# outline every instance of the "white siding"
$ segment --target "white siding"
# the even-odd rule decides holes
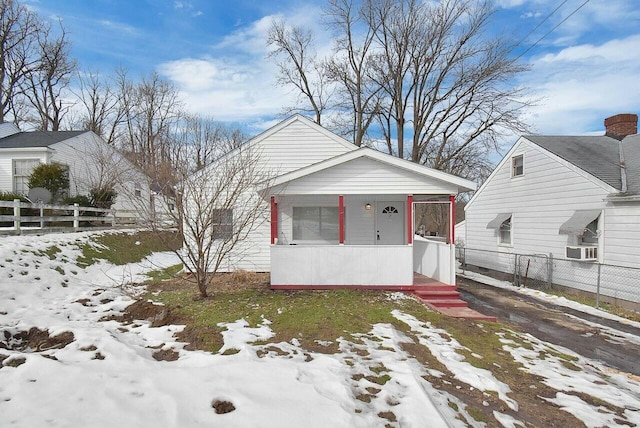
[[[69,166],[70,190],[71,196],[80,195],[88,196],[92,188],[108,184],[113,185],[118,194],[113,208],[122,211],[138,211],[142,215],[149,212],[149,207],[151,195],[148,177],[141,172],[119,153],[107,145],[102,139],[92,132],[88,132],[52,145],[53,154],[50,162],[57,162]],[[140,197],[135,194],[136,184],[140,184]]]
[[[0,150],[0,191],[7,192],[13,192],[13,160],[18,159],[39,159],[41,163],[46,163],[48,159],[47,148],[36,148],[38,149],[18,150]]]
[[[412,253],[413,249],[409,246],[342,246],[338,245],[318,246],[302,246],[274,246],[270,249],[274,262],[271,280],[274,285],[323,285],[327,286],[346,285],[385,286],[407,286],[413,284]]]
[[[510,160],[503,163],[466,209],[466,247],[506,252],[551,254],[563,259],[566,245],[576,245],[569,236],[558,234],[560,226],[571,217],[575,210],[588,209],[604,209],[607,190],[577,173],[562,163],[557,161],[525,141],[520,141],[512,155],[524,154],[524,175],[511,179]],[[487,224],[499,213],[512,213],[512,246],[498,245],[496,230],[487,229]]]
[[[605,227],[605,233],[604,263],[629,267],[640,268],[640,202],[631,203],[619,203],[609,204],[606,209],[606,215],[604,219]]]
[[[296,120],[285,127],[254,144],[251,150],[256,150],[264,167],[276,171],[278,176],[325,160],[332,157],[357,149],[356,145],[352,148],[346,147],[330,138],[325,134],[313,128],[301,120]]]
[[[335,141],[324,133],[301,120],[294,120],[288,125],[252,145],[251,150],[255,150],[264,169],[280,175],[327,159],[348,152],[351,148]],[[222,270],[231,271],[237,269],[242,269],[252,271],[270,271],[270,224],[266,220],[240,245],[232,252],[226,265]],[[265,206],[269,205],[269,201],[265,201]]]
[[[573,170],[570,166],[525,140],[521,140],[510,153],[514,156],[524,153],[524,176],[511,178],[510,157],[500,164],[489,180],[466,207],[466,248],[493,251],[484,253],[467,251],[467,263],[511,273],[515,270],[511,253],[524,254],[545,254],[557,259],[565,259],[565,246],[578,244],[576,237],[558,234],[559,228],[577,210],[595,209],[602,210],[600,218],[599,258],[601,263],[640,268],[640,203],[608,203],[604,201],[611,192],[611,188]],[[553,263],[551,282],[593,292],[596,290],[597,264],[574,261]],[[512,213],[512,245],[499,245],[496,231],[485,227],[499,213]],[[631,300],[638,299],[629,293],[629,281],[617,280],[612,275],[601,283],[601,292],[606,295]]]
[[[382,193],[393,194],[454,194],[458,192],[455,186],[435,179],[427,180],[424,176],[368,158],[358,158],[348,162],[314,173],[278,187],[274,190],[275,194],[282,190],[287,194],[325,194],[329,193],[336,194],[378,194]]]

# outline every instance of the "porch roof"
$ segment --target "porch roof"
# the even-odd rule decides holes
[[[281,194],[371,194],[377,193],[392,194],[453,194],[476,189],[476,183],[465,179],[367,148],[361,148],[282,175],[270,181],[258,183],[258,190],[269,190],[274,193]]]

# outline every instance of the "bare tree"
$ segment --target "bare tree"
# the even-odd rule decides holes
[[[522,132],[527,129],[520,119],[520,112],[531,103],[523,89],[505,83],[527,69],[509,57],[511,46],[504,38],[489,39],[483,35],[493,13],[492,6],[487,2],[472,2],[468,0],[455,0],[428,7],[428,13],[431,18],[418,34],[410,61],[413,86],[412,102],[413,116],[413,139],[410,160],[439,169],[464,175],[469,177],[474,174],[469,168],[474,156],[498,150],[498,137],[503,130]],[[461,159],[467,164],[467,168],[462,168]]]
[[[355,6],[352,0],[329,0],[328,6],[325,12],[328,24],[339,35],[335,41],[335,51],[336,55],[327,61],[328,71],[331,80],[338,83],[337,94],[339,98],[337,104],[351,116],[351,121],[349,133],[356,146],[361,146],[369,128],[380,108],[380,97],[381,87],[373,80],[368,71],[372,68],[373,53],[375,36],[377,29],[370,14],[372,9],[366,3],[359,7]],[[357,33],[364,34],[358,37]]]
[[[66,31],[59,21],[60,35],[55,39],[50,25],[43,25],[38,33],[38,43],[39,57],[37,67],[29,74],[24,93],[29,100],[35,111],[34,123],[39,129],[44,130],[59,131],[63,118],[73,104],[65,97],[65,92],[68,88],[72,76],[76,68],[76,61],[70,57],[70,44],[66,37]]]
[[[332,93],[328,83],[328,77],[325,62],[318,59],[315,50],[311,31],[305,30],[300,27],[289,27],[284,20],[272,22],[268,37],[268,44],[275,47],[274,51],[270,53],[269,58],[278,58],[279,75],[278,82],[284,86],[291,85],[297,90],[300,96],[298,107],[292,108],[288,111],[295,111],[310,112],[314,114],[316,123],[321,124],[323,112],[327,109]]]
[[[512,58],[510,41],[504,37],[490,37],[486,31],[495,10],[489,0],[446,0],[435,2],[411,0],[330,0],[325,12],[327,25],[336,33],[334,58],[328,60],[331,82],[336,88],[338,102],[324,109],[341,114],[348,110],[355,143],[359,145],[372,126],[380,133],[390,154],[438,169],[462,175],[469,178],[480,177],[486,173],[487,157],[498,149],[499,138],[502,133],[527,131],[521,117],[523,110],[534,103],[523,89],[513,85],[514,78],[528,68]],[[272,40],[282,40],[276,53],[293,51],[297,57],[304,58],[312,53],[310,38],[303,37],[305,33],[287,33],[283,23],[274,23]],[[304,96],[309,98],[309,88],[322,83],[300,67],[291,67],[281,71],[280,82],[292,85]]]
[[[78,122],[78,125],[83,129],[92,131],[101,137],[110,145],[114,145],[119,126],[123,123],[123,119],[125,115],[123,110],[124,106],[120,101],[117,91],[109,80],[105,78],[97,71],[77,72],[77,79],[78,87],[74,92],[82,108]]]
[[[157,211],[150,212],[145,216],[149,228],[161,235],[167,233],[167,222],[178,226],[174,233],[182,235],[183,247],[175,252],[197,286],[199,294],[203,299],[208,296],[207,288],[212,276],[226,264],[232,251],[236,254],[251,250],[244,242],[250,233],[268,219],[267,211],[269,206],[264,196],[255,191],[255,184],[269,179],[269,171],[265,170],[258,153],[249,147],[241,146],[235,142],[220,141],[214,147],[212,153],[216,160],[208,166],[193,172],[197,167],[197,161],[188,157],[180,160],[175,172],[178,179],[172,191],[158,192],[155,201],[165,206],[164,217],[159,219],[157,206],[149,208]],[[186,154],[191,152],[191,147],[186,147],[181,153]]]
[[[21,98],[25,81],[37,64],[36,49],[39,29],[41,24],[35,15],[15,0],[0,0],[0,122],[10,120],[18,123],[23,119],[24,105]]]
[[[170,139],[173,143],[171,159],[190,159],[190,166],[194,172],[203,169],[212,163],[220,153],[220,147],[237,147],[246,139],[240,128],[215,121],[213,117],[194,114],[185,114],[178,125],[174,127]]]
[[[167,136],[171,128],[181,117],[182,107],[177,88],[169,82],[160,78],[156,72],[151,75],[143,77],[140,83],[134,85],[126,80],[126,75],[121,75],[120,88],[120,95],[125,115],[124,119],[127,132],[125,137],[127,141],[123,146],[129,145],[135,162],[144,169],[152,172],[158,166],[170,160],[169,147]]]

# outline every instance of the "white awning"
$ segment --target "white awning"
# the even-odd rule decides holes
[[[492,229],[497,230],[499,229],[503,222],[510,218],[513,215],[510,213],[500,213],[492,220],[488,223],[486,228],[488,229]]]
[[[601,213],[601,210],[577,210],[567,221],[560,226],[559,234],[582,236],[587,226],[588,225],[599,217]]]

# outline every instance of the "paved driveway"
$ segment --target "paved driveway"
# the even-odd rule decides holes
[[[612,368],[640,376],[640,329],[617,321],[599,317],[543,301],[508,290],[496,288],[467,279],[458,277],[458,286],[462,299],[469,303],[469,307],[485,314],[495,316],[503,323],[516,325],[519,329],[545,341],[568,348],[581,355],[599,361]]]

